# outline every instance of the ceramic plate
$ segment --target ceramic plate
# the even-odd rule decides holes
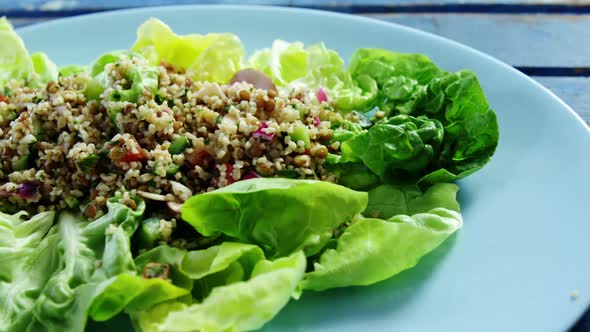
[[[177,33],[233,32],[239,36],[249,51],[268,46],[277,38],[308,43],[323,41],[347,60],[357,47],[377,47],[403,52],[417,52],[429,55],[441,68],[452,71],[468,67],[476,72],[493,108],[497,112],[500,129],[500,143],[492,162],[480,171],[461,182],[460,200],[463,209],[465,225],[459,234],[422,260],[417,267],[398,276],[370,287],[358,287],[319,293],[308,292],[298,301],[292,301],[263,331],[552,331],[565,330],[579,317],[590,302],[590,266],[586,257],[590,251],[590,224],[587,206],[590,195],[590,134],[588,129],[569,107],[540,85],[508,66],[484,54],[454,42],[423,32],[374,20],[326,12],[270,7],[183,6],[119,11],[71,18],[23,28],[18,31],[31,51],[44,51],[60,64],[86,64],[105,51],[128,48],[134,42],[137,25],[152,16],[167,22]],[[571,300],[570,293],[575,290],[581,295],[577,300]]]

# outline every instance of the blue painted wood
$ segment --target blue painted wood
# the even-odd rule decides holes
[[[537,81],[543,85],[563,100],[586,121],[590,121],[590,77],[532,77]],[[588,324],[590,327],[590,318]]]
[[[22,9],[34,11],[53,11],[79,9],[97,9],[106,10],[119,8],[136,7],[179,4],[241,4],[264,5],[289,5],[292,0],[172,0],[174,1],[166,0],[21,0],[0,0],[0,10]]]
[[[140,0],[1,0],[0,5],[0,10],[30,10],[43,11],[100,9],[105,10],[119,8],[175,4],[212,4],[216,3],[282,5],[313,7],[337,7],[342,8],[354,6],[364,7],[368,6],[394,7],[421,5],[456,5],[460,6],[479,5],[538,5],[547,6],[564,5],[578,7],[590,5],[590,0],[341,0],[223,0],[148,0],[144,1]]]
[[[368,16],[386,21],[405,25],[444,36],[480,50],[512,65],[523,66],[583,67],[590,65],[590,43],[583,42],[590,36],[590,15],[496,15],[474,14],[382,14]]]

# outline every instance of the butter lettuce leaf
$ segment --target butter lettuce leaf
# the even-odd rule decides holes
[[[377,96],[364,111],[369,112],[380,110],[390,117],[402,114],[418,117],[423,116],[440,122],[444,128],[444,138],[439,148],[433,155],[427,156],[430,161],[420,174],[420,182],[426,185],[439,182],[451,182],[462,178],[480,169],[488,162],[495,151],[499,137],[499,130],[495,113],[490,107],[483,91],[474,73],[469,70],[462,70],[452,73],[441,70],[426,56],[419,54],[405,54],[379,49],[364,49],[356,50],[351,60],[349,70],[354,80],[365,80],[369,77],[376,82],[378,89]]]
[[[38,295],[49,278],[57,268],[57,260],[55,259],[59,238],[52,226],[55,216],[55,212],[44,212],[33,216],[26,220],[24,212],[13,215],[4,214],[0,212],[0,265],[4,268],[0,270],[0,324],[0,331],[24,330],[32,318],[31,310]]]
[[[300,250],[288,256],[273,261],[261,260],[254,267],[251,278],[246,281],[235,282],[228,285],[216,287],[202,302],[190,305],[177,302],[169,302],[158,305],[149,310],[141,312],[133,316],[136,325],[143,331],[164,332],[197,331],[204,332],[230,331],[246,331],[260,328],[280,311],[294,294],[297,285],[301,280],[305,271],[306,261],[305,256]]]
[[[26,48],[22,40],[14,30],[12,26],[5,17],[0,17],[0,44],[0,86],[4,86],[9,81],[13,79],[18,80],[28,79],[33,72],[33,64]]]
[[[367,203],[367,193],[358,192],[342,186],[326,182],[309,180],[297,180],[278,178],[259,178],[237,182],[224,188],[207,193],[194,196],[184,203],[182,210],[182,218],[195,227],[198,232],[206,236],[211,236],[221,233],[245,243],[257,244],[271,257],[285,256],[302,248],[307,255],[313,255],[323,248],[332,236],[332,232],[343,223],[348,221],[355,215],[363,211]]]
[[[134,273],[135,269],[130,249],[129,238],[137,226],[136,219],[142,215],[145,204],[138,201],[138,207],[135,211],[113,199],[108,201],[109,213],[90,223],[68,212],[62,212],[53,227],[54,214],[50,212],[38,214],[27,221],[22,220],[22,213],[14,216],[0,215],[0,252],[6,252],[2,259],[12,260],[19,255],[19,259],[10,263],[8,271],[4,269],[0,281],[0,301],[5,301],[0,321],[3,331],[83,331],[86,325],[89,309],[93,300],[99,293],[101,283],[110,278],[126,273]]]
[[[208,81],[222,83],[227,83],[233,75],[241,68],[245,52],[243,45],[237,36],[228,33],[203,35],[193,34],[181,36],[174,33],[169,26],[157,19],[151,18],[145,22],[138,28],[136,41],[130,50],[143,55],[154,65],[159,65],[162,61],[167,62],[179,68],[186,69],[194,80]]]
[[[423,174],[425,169],[431,164],[436,157],[444,137],[444,130],[442,125],[438,120],[430,119],[424,116],[416,117],[405,115],[397,115],[372,127],[367,131],[357,135],[341,144],[343,162],[361,160],[370,170],[384,179],[390,177],[404,177],[408,175]]]
[[[315,44],[305,48],[303,43],[299,42],[290,43],[283,40],[275,40],[270,48],[257,51],[249,59],[247,65],[260,70],[268,74],[276,85],[286,89],[297,88],[303,86],[310,89],[314,99],[317,89],[321,88],[326,91],[329,99],[340,111],[346,112],[359,108],[363,108],[375,98],[377,91],[377,86],[373,80],[353,80],[346,68],[342,59],[336,51],[329,49],[322,43]]]
[[[460,212],[460,207],[456,197],[459,188],[456,184],[450,183],[437,183],[430,187],[424,191],[420,190],[417,185],[381,185],[369,191],[369,201],[366,210],[362,213],[367,217],[387,219],[399,214],[412,215],[440,207],[455,211]]]
[[[182,272],[194,279],[194,288],[192,293],[196,300],[203,300],[215,287],[227,285],[237,282],[247,280],[250,276],[256,264],[265,259],[263,251],[256,245],[247,244],[232,242],[222,242],[224,243],[202,250],[188,252],[183,259],[180,268]]]
[[[41,87],[49,81],[55,81],[58,76],[58,70],[56,65],[49,58],[44,52],[38,52],[30,55],[22,40],[14,30],[9,21],[4,17],[0,17],[0,87],[4,86],[11,80],[25,80],[28,85],[36,88]]]
[[[321,290],[339,287],[369,285],[389,278],[416,265],[422,257],[436,248],[463,225],[462,218],[455,198],[457,187],[451,184],[447,185],[442,184],[417,197],[415,188],[386,186],[381,190],[375,190],[373,200],[369,207],[372,211],[379,211],[384,216],[396,214],[387,219],[356,217],[337,240],[334,248],[327,249],[314,264],[313,271],[307,273],[300,286],[302,289]],[[391,201],[391,208],[385,203],[388,197]],[[391,192],[397,194],[390,197]]]

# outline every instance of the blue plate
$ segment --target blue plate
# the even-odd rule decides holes
[[[59,20],[18,30],[31,51],[44,51],[60,64],[87,63],[106,50],[129,48],[134,40],[137,26],[150,17],[156,17],[166,22],[178,33],[232,32],[239,35],[249,50],[270,46],[274,38],[311,43],[323,41],[346,59],[359,47],[376,47],[399,51],[425,53],[445,70],[472,69],[477,73],[492,106],[497,111],[500,128],[500,144],[492,162],[481,171],[461,182],[460,200],[463,208],[465,225],[458,235],[421,261],[417,267],[398,276],[370,287],[358,287],[319,293],[308,292],[298,301],[293,301],[263,330],[268,331],[543,331],[565,330],[579,317],[590,302],[590,227],[587,206],[590,195],[590,131],[570,108],[542,86],[508,66],[484,54],[449,40],[408,28],[359,17],[317,11],[264,7],[184,6],[118,11]],[[570,297],[572,290],[581,294],[576,301]]]

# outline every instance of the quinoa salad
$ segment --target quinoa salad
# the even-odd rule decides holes
[[[494,155],[499,135],[497,120],[473,71],[446,72],[424,55],[400,53],[384,49],[358,48],[346,64],[337,52],[321,43],[310,45],[276,39],[269,47],[248,53],[238,36],[228,33],[178,35],[155,17],[138,26],[136,41],[127,49],[98,54],[89,64],[57,66],[44,52],[29,53],[21,38],[4,17],[0,22],[0,191],[0,332],[105,330],[149,332],[190,331],[209,332],[258,330],[304,293],[343,287],[372,285],[413,267],[464,225],[455,182],[483,168]]]
[[[35,212],[78,207],[90,220],[105,214],[107,199],[124,192],[140,196],[155,203],[168,203],[170,213],[180,212],[176,206],[196,194],[214,190],[245,178],[282,176],[335,182],[337,178],[322,166],[329,152],[339,153],[339,142],[331,142],[333,125],[342,123],[344,117],[325,101],[320,103],[301,91],[279,92],[275,89],[259,89],[246,82],[223,84],[212,82],[193,81],[184,71],[166,63],[153,67],[137,56],[105,65],[108,86],[97,100],[88,100],[84,93],[90,79],[86,73],[61,78],[37,89],[24,86],[23,81],[11,81],[5,88],[0,105],[0,150],[3,155],[0,176],[0,193],[3,206]],[[139,92],[136,102],[114,100],[113,96],[129,89],[128,72],[153,72],[157,82],[156,93],[147,88]],[[16,192],[26,192],[31,194],[11,195]]]

